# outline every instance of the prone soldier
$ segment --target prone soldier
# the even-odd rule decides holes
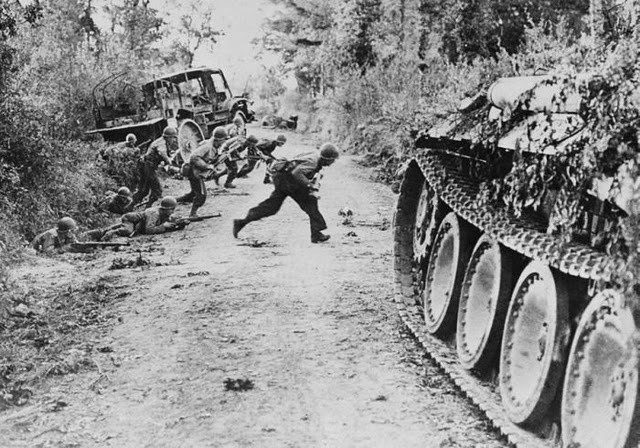
[[[70,217],[62,217],[57,223],[56,227],[48,230],[36,236],[30,245],[39,252],[49,252],[55,249],[62,251],[66,250],[74,243],[78,241],[77,237],[75,233],[78,227],[75,221]]]
[[[214,165],[219,156],[219,150],[227,138],[227,134],[225,129],[221,127],[214,128],[212,137],[200,144],[190,157],[189,161],[182,166],[182,174],[188,178],[190,186],[189,192],[177,198],[178,202],[192,202],[191,217],[197,216],[197,210],[206,202],[207,191],[204,181],[215,169]]]
[[[101,229],[98,229],[87,232],[87,236],[94,241],[109,241],[115,237],[129,237],[139,234],[160,234],[168,231],[177,230],[179,226],[171,219],[177,205],[176,198],[169,196],[165,196],[160,202],[159,207],[151,207],[139,212],[132,212],[122,215],[121,222],[113,226]]]
[[[132,212],[134,207],[134,203],[131,192],[128,187],[124,187],[119,188],[117,193],[109,195],[103,206],[103,208],[110,212],[120,215],[127,213]]]
[[[331,143],[326,143],[321,146],[320,151],[300,155],[290,161],[278,161],[279,166],[274,168],[273,177],[274,189],[269,198],[249,210],[245,218],[233,220],[233,236],[237,239],[238,233],[249,223],[276,214],[287,197],[291,197],[309,217],[312,243],[320,243],[328,240],[330,236],[321,232],[327,228],[324,218],[318,208],[317,186],[314,182],[322,168],[333,164],[339,156],[338,148]]]
[[[139,204],[149,193],[149,198],[146,204],[147,208],[151,206],[154,202],[162,197],[162,189],[157,172],[159,165],[163,162],[168,166],[171,164],[170,155],[178,149],[178,139],[177,130],[173,127],[168,126],[163,131],[162,137],[155,140],[149,147],[144,155],[140,159],[138,163],[138,168],[139,180],[137,189],[133,196],[134,204]]]

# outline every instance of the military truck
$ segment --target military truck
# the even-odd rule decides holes
[[[129,133],[135,134],[139,143],[149,142],[161,136],[163,128],[170,124],[178,129],[180,148],[177,158],[188,159],[189,152],[202,140],[209,137],[216,126],[228,124],[236,117],[240,117],[245,123],[253,121],[255,117],[246,94],[239,97],[233,95],[222,70],[213,68],[201,67],[172,73],[152,79],[138,87],[130,81],[130,75],[126,72],[118,73],[105,78],[93,88],[94,110],[96,129],[89,131],[88,134],[101,134],[108,142],[122,142]]]
[[[406,166],[394,217],[396,298],[402,318],[438,362],[516,446],[612,447],[617,448],[637,446],[640,434],[638,388],[638,287],[624,289],[620,282],[626,275],[608,238],[634,207],[627,183],[619,180],[626,163],[594,180],[587,192],[558,188],[557,180],[572,178],[567,157],[588,165],[579,143],[593,124],[584,120],[585,101],[607,92],[598,76],[561,77],[548,75],[506,78],[496,81],[486,94],[469,99],[446,121],[417,135],[416,154]],[[613,149],[613,154],[638,140],[631,134],[628,142],[604,140],[603,151]],[[570,210],[557,205],[571,194],[580,194],[579,206]],[[552,225],[560,218],[573,223],[572,232],[560,232]]]

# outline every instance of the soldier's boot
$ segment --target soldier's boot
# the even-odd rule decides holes
[[[228,182],[227,181],[224,185],[224,188],[231,189],[237,188],[236,187],[236,186]]]
[[[314,243],[320,243],[325,242],[330,239],[330,235],[324,234],[322,232],[318,232],[311,235],[311,242]]]
[[[200,207],[194,204],[193,203],[189,217],[198,217],[197,211],[199,208]]]
[[[249,223],[244,219],[235,219],[233,222],[233,230],[232,230],[234,238],[238,238],[238,233]]]

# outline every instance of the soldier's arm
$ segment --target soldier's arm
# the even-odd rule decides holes
[[[31,244],[32,247],[37,251],[43,252],[47,250],[45,247],[45,242],[46,244],[45,238],[46,238],[45,234],[38,234],[33,240]]]
[[[164,145],[158,145],[157,149],[158,153],[167,166],[172,164],[171,160],[168,155],[166,144]]]
[[[145,234],[161,234],[171,230],[175,229],[176,224],[167,220],[172,217],[170,215],[165,222],[158,223],[158,215],[154,214],[147,214],[145,224]]]
[[[202,170],[206,170],[209,169],[209,165],[201,154],[197,153],[193,153],[190,158],[190,162],[189,162],[192,167]]]

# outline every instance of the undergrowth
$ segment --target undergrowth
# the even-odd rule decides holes
[[[65,375],[96,368],[96,364],[93,357],[100,348],[94,346],[89,342],[78,343],[87,340],[86,333],[93,331],[113,320],[115,316],[105,312],[106,307],[128,295],[128,291],[119,291],[107,276],[94,281],[57,287],[49,290],[38,289],[25,285],[14,285],[8,298],[9,308],[0,330],[0,409],[7,406],[24,404],[30,394],[30,389],[48,377]]]

